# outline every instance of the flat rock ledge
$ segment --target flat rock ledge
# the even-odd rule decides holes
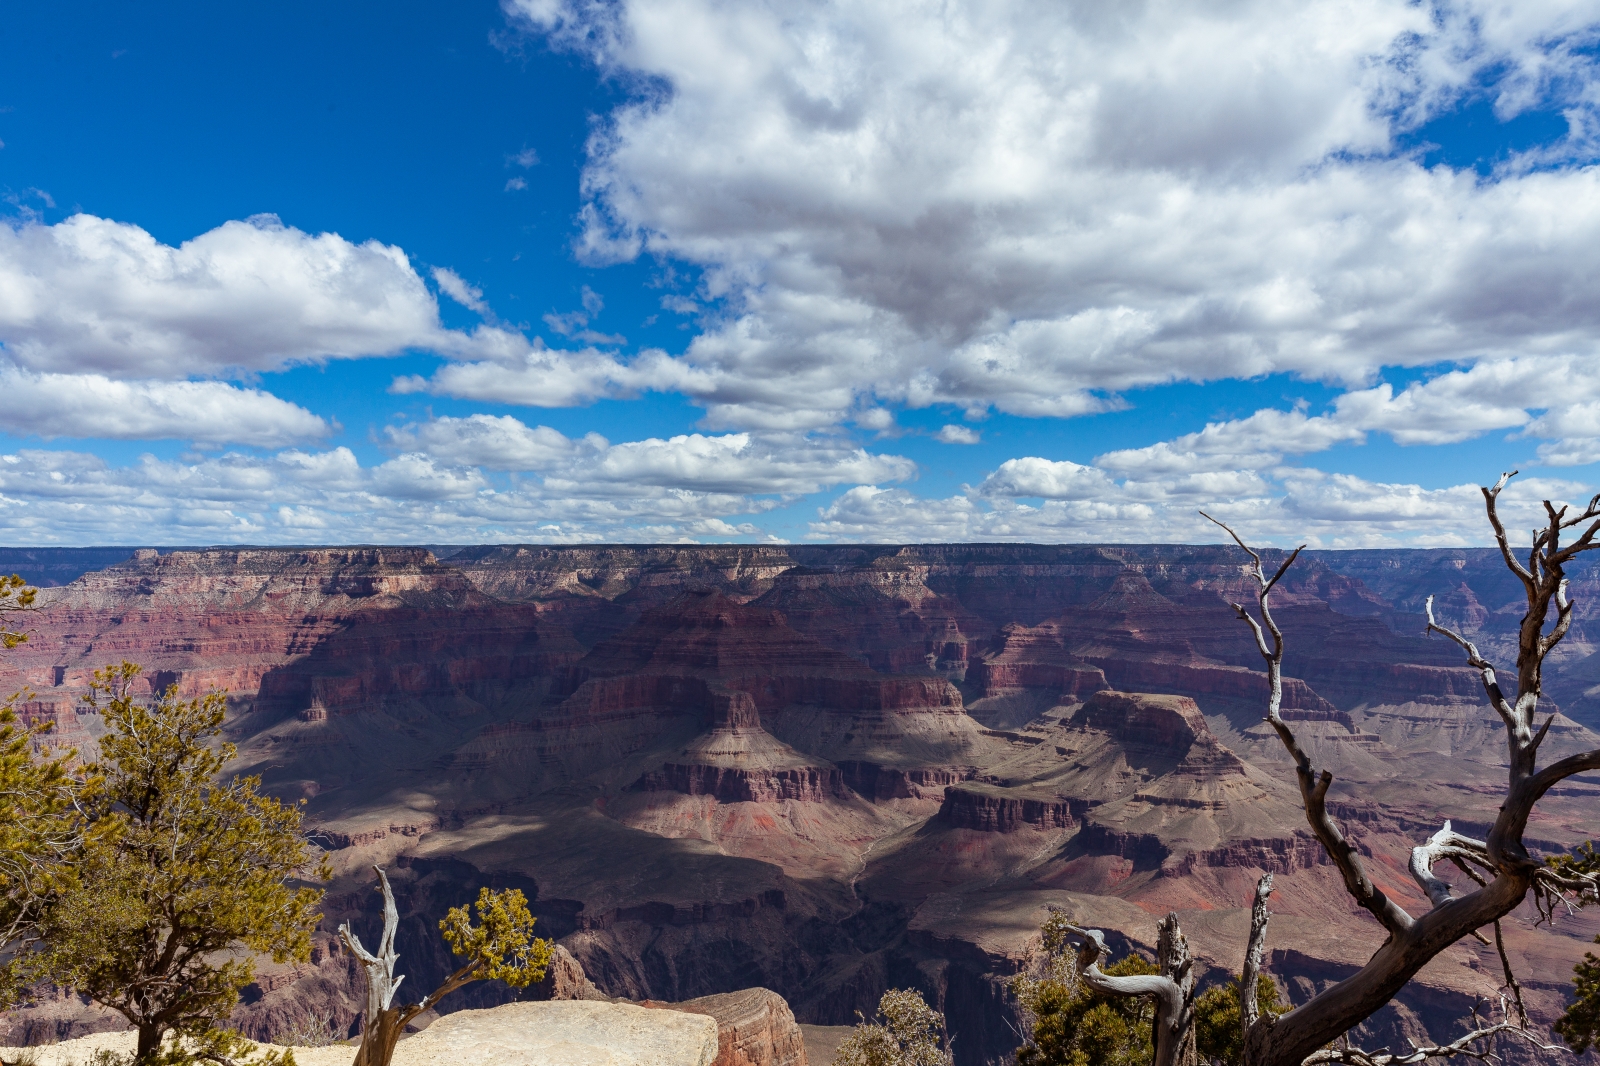
[[[392,1066],[456,1066],[469,1062],[479,1066],[712,1066],[719,1052],[717,1020],[707,1015],[648,1009],[631,1004],[590,1001],[512,1003],[491,1009],[458,1011],[442,1017],[422,1032],[399,1043]],[[34,1049],[38,1066],[84,1066],[96,1050],[132,1051],[135,1042],[133,1032],[94,1035]],[[348,1066],[354,1056],[354,1045],[292,1049],[300,1066]],[[0,1047],[0,1059],[13,1062],[24,1049]]]

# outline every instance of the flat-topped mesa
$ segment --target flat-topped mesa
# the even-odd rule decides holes
[[[1194,700],[1183,696],[1105,690],[1093,694],[1072,717],[1072,724],[1102,731],[1114,737],[1130,749],[1162,754],[1180,759],[1173,773],[1197,777],[1243,776],[1244,764],[1234,753],[1222,745],[1211,731]]]
[[[667,763],[658,769],[644,773],[632,788],[642,792],[675,792],[690,796],[709,796],[721,803],[753,802],[768,803],[786,800],[805,802],[820,802],[849,794],[838,768],[811,766],[764,768],[727,767],[695,763]]]

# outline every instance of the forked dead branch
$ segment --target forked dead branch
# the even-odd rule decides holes
[[[1210,517],[1246,552],[1256,592],[1256,613],[1237,603],[1230,605],[1249,628],[1268,671],[1269,691],[1265,718],[1292,759],[1308,825],[1339,872],[1349,896],[1387,930],[1387,938],[1360,970],[1283,1015],[1260,1012],[1255,995],[1267,931],[1271,873],[1262,878],[1256,893],[1240,984],[1244,1066],[1308,1066],[1343,1062],[1355,1066],[1391,1066],[1457,1057],[1485,1059],[1488,1039],[1503,1033],[1553,1051],[1529,1029],[1520,989],[1507,959],[1499,921],[1531,897],[1543,921],[1554,917],[1557,910],[1597,899],[1596,874],[1573,865],[1557,869],[1530,855],[1522,837],[1535,804],[1556,784],[1579,773],[1600,769],[1600,748],[1538,767],[1538,753],[1555,716],[1537,722],[1545,659],[1566,637],[1574,617],[1565,567],[1576,555],[1600,545],[1600,495],[1579,512],[1544,501],[1545,526],[1534,531],[1525,564],[1514,553],[1497,510],[1498,498],[1514,471],[1483,491],[1487,514],[1503,558],[1525,589],[1528,609],[1520,624],[1514,696],[1505,693],[1494,668],[1469,639],[1438,623],[1428,600],[1428,629],[1457,643],[1480,674],[1485,695],[1507,729],[1508,775],[1503,804],[1484,841],[1455,832],[1449,822],[1411,852],[1410,871],[1430,903],[1430,910],[1415,916],[1383,892],[1370,877],[1360,853],[1327,810],[1333,774],[1317,767],[1281,713],[1284,636],[1271,611],[1270,596],[1305,547],[1296,548],[1269,574],[1260,555],[1225,524]],[[1347,1036],[1387,1003],[1432,959],[1466,936],[1489,944],[1484,930],[1492,930],[1505,973],[1505,1021],[1480,1027],[1447,1044],[1369,1051],[1349,1045]],[[1192,994],[1172,973],[1138,979],[1142,984],[1094,979],[1094,964],[1105,951],[1097,931],[1082,930],[1084,979],[1106,995],[1150,995],[1157,1002],[1156,1066],[1189,1066],[1194,1040],[1184,1038],[1185,1005]],[[1445,860],[1463,874],[1471,889],[1460,892],[1435,870]],[[1174,918],[1163,924],[1163,940],[1181,937]]]

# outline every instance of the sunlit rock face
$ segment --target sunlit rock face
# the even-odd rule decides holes
[[[388,868],[402,909],[402,968],[422,987],[452,969],[435,922],[482,886],[519,887],[574,961],[557,985],[670,1004],[763,987],[782,995],[803,1024],[850,1024],[889,987],[917,987],[948,1014],[961,1065],[1000,1061],[1017,1043],[1005,985],[1052,906],[1110,932],[1118,951],[1153,943],[1155,918],[1176,909],[1210,980],[1237,969],[1255,879],[1276,873],[1268,967],[1297,999],[1353,971],[1382,940],[1307,831],[1282,744],[1262,720],[1268,691],[1259,653],[1229,604],[1251,598],[1239,552],[1221,547],[932,545],[410,549],[61,550],[0,551],[0,568],[49,583],[26,644],[0,661],[0,689],[32,689],[18,709],[88,755],[102,726],[82,699],[94,670],[128,657],[143,664],[148,688],[229,691],[237,765],[304,809],[336,869],[317,950],[305,964],[263,965],[237,1020],[260,1038],[314,1016],[348,1029],[359,1010],[355,974],[328,934],[344,919],[370,938],[380,921],[371,864]],[[1504,734],[1452,644],[1422,637],[1421,601],[1428,593],[1508,671],[1521,608],[1494,552],[1456,550],[1306,554],[1274,601],[1287,643],[1282,710],[1317,763],[1336,774],[1329,804],[1389,895],[1420,912],[1426,905],[1405,870],[1410,846],[1444,821],[1480,835],[1499,803]],[[1469,942],[1450,948],[1372,1023],[1372,1045],[1449,1035],[1499,983],[1498,959]],[[1556,711],[1544,758],[1600,744],[1595,570],[1573,571],[1576,624],[1546,683]],[[1508,925],[1509,951],[1545,975],[1566,973],[1598,928],[1588,912],[1555,926]],[[1576,779],[1545,798],[1527,839],[1545,849],[1591,837],[1600,788]],[[6,1033],[59,1038],[107,1024],[75,1001],[54,1000],[6,1018]],[[1546,1022],[1561,1008],[1561,981],[1529,981],[1530,1005]],[[444,1009],[494,1006],[510,993],[487,983],[461,991]]]

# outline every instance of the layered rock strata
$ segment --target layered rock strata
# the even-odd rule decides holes
[[[717,1023],[718,1051],[714,1066],[808,1066],[805,1039],[787,1002],[776,993],[763,987],[704,997],[676,1004],[660,1004],[647,1000],[644,1006],[712,1017]]]
[[[763,986],[785,997],[803,1022],[847,1026],[889,987],[917,987],[949,1016],[960,1066],[998,1061],[1015,1047],[1014,1008],[1003,988],[1051,905],[1124,936],[1117,952],[1153,937],[1152,915],[1178,909],[1208,980],[1237,968],[1254,879],[1277,871],[1269,966],[1300,999],[1359,964],[1379,940],[1307,833],[1282,744],[1261,721],[1266,688],[1252,640],[1227,605],[1251,594],[1237,549],[1214,546],[924,546],[469,548],[442,560],[420,548],[146,552],[50,592],[29,644],[0,660],[0,683],[35,688],[23,711],[88,753],[101,725],[77,700],[91,671],[128,655],[145,663],[150,684],[192,694],[227,685],[239,767],[305,807],[338,872],[324,905],[328,929],[347,919],[365,936],[379,922],[370,864],[385,863],[400,895],[408,985],[427,986],[453,968],[435,923],[486,885],[522,888],[540,924],[575,960],[551,971],[566,992],[679,1002]],[[1492,819],[1503,777],[1503,735],[1452,645],[1420,638],[1420,598],[1430,587],[1485,649],[1503,648],[1520,614],[1491,553],[1309,553],[1281,585],[1277,613],[1289,641],[1284,715],[1335,782],[1329,803],[1391,897],[1419,913],[1427,907],[1404,868],[1410,847],[1448,818],[1477,833]],[[355,975],[325,929],[311,963],[262,969],[238,1020],[261,1037],[317,1016],[348,1029],[359,1011]],[[1499,961],[1473,945],[1455,945],[1373,1023],[1371,1044],[1454,1035],[1476,994],[1492,995]],[[1573,570],[1578,610],[1567,657],[1548,673],[1555,699],[1581,716],[1600,680],[1592,661],[1593,568]],[[1551,929],[1508,928],[1508,950],[1544,973],[1565,973],[1597,930],[1587,911]],[[1600,789],[1576,779],[1544,799],[1528,839],[1550,848],[1590,836]],[[1599,743],[1581,722],[1558,716],[1545,744],[1547,759]],[[1559,1011],[1562,983],[1530,977],[1529,994],[1540,1019]],[[63,1036],[95,1022],[59,1002],[37,1030]],[[506,992],[485,984],[460,991],[447,1010],[492,1008]]]

